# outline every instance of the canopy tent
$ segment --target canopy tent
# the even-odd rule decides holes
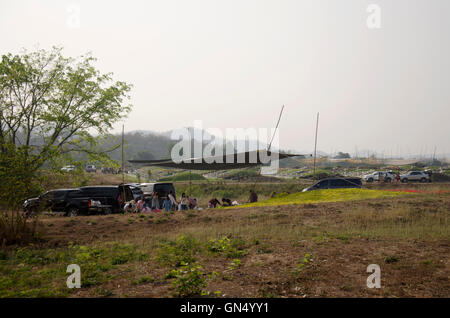
[[[171,159],[149,160],[127,160],[131,163],[144,164],[150,166],[157,166],[182,169],[191,170],[222,170],[244,168],[266,164],[270,164],[270,160],[268,163],[268,158],[273,158],[277,160],[280,160],[291,157],[299,157],[304,158],[304,155],[294,154],[286,154],[267,151],[249,151],[241,153],[227,154],[220,156],[203,158],[193,158],[185,159],[179,163],[175,162]]]

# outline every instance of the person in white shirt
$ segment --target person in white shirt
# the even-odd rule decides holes
[[[172,205],[175,209],[176,208],[178,207],[178,203],[174,195],[173,194],[172,190],[170,190],[168,195],[169,199],[172,201]]]
[[[182,193],[182,196],[180,200],[180,210],[187,210],[187,206],[188,200],[185,194],[186,193]]]

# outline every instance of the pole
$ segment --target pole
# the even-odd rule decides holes
[[[191,170],[189,170],[189,196],[191,196]]]
[[[317,141],[318,125],[319,117],[319,113],[317,113],[316,127],[315,134],[315,142],[314,153],[313,170],[313,175],[315,178],[316,159],[316,155]]]
[[[284,109],[284,105],[283,104],[279,115],[279,116],[275,129],[274,133],[271,140],[267,150],[269,152],[274,138],[275,136],[276,131],[280,122],[281,117]]]
[[[121,142],[122,150],[121,148],[122,152],[122,183],[126,183],[123,181],[125,181],[124,174],[124,126],[123,124],[122,135],[122,144]]]
[[[124,173],[124,126],[123,124],[122,131],[122,144],[121,142],[122,148],[122,183],[123,195],[122,204],[124,204],[125,206],[126,198],[125,187],[123,186],[125,182]]]

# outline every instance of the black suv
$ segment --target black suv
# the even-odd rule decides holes
[[[89,186],[73,189],[61,189],[49,191],[39,197],[26,200],[23,205],[23,209],[26,215],[31,215],[35,212],[47,209],[57,212],[65,212],[66,215],[73,216],[80,214],[104,213],[105,214],[121,212],[120,211],[125,202],[133,199],[133,195],[129,186],[125,185],[117,186]]]
[[[24,201],[23,206],[23,210],[27,215],[31,215],[35,212],[42,210],[61,211],[65,211],[69,193],[74,193],[78,191],[78,189],[59,189],[55,190],[51,190],[39,196],[34,198],[30,198]]]
[[[157,192],[159,197],[160,207],[162,207],[163,198],[168,196],[168,195],[171,190],[175,198],[176,196],[176,192],[173,183],[168,182],[166,183],[160,182],[162,183],[143,183],[139,185],[139,187],[143,192],[144,197],[147,199],[152,199],[152,196],[153,192]]]
[[[362,183],[361,178],[329,178],[321,180],[312,186],[304,189],[303,192],[314,190],[323,189],[327,189],[350,188],[360,188],[362,187]]]

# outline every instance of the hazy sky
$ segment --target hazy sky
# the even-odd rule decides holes
[[[116,78],[133,84],[132,97],[133,110],[125,122],[126,130],[146,129],[160,131],[193,125],[194,120],[202,119],[205,127],[274,127],[282,104],[285,110],[280,126],[280,147],[310,151],[314,146],[315,113],[320,112],[318,148],[323,151],[346,151],[354,153],[356,149],[372,149],[385,154],[432,153],[436,145],[438,154],[450,152],[450,1],[446,0],[336,0],[323,1],[251,0],[66,1],[57,0],[51,1],[0,0],[0,53],[19,52],[21,48],[32,49],[36,46],[47,49],[54,45],[64,46],[64,55],[75,56],[91,51],[98,60],[98,67],[105,72],[114,72]],[[376,3],[381,10],[381,29],[367,28],[368,4]]]

